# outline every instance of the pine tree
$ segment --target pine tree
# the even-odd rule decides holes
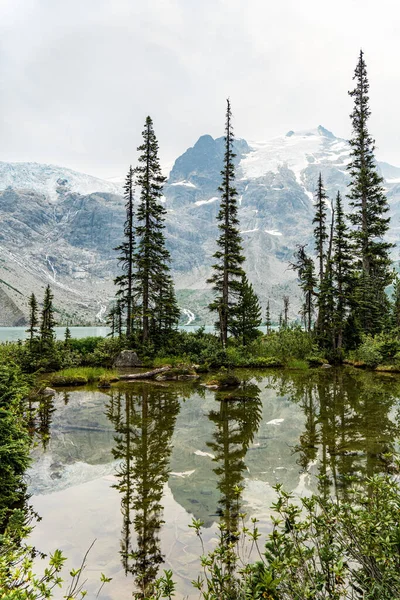
[[[32,293],[29,300],[29,305],[30,309],[29,316],[29,328],[26,330],[29,335],[29,344],[32,349],[35,339],[38,332],[38,326],[39,322],[38,315],[38,307],[36,298],[34,293]]]
[[[133,198],[134,200],[133,184],[134,171],[131,165],[126,178],[124,189],[124,195],[126,202],[126,219],[124,227],[124,240],[116,249],[119,253],[118,260],[122,267],[123,273],[116,278],[114,282],[118,287],[117,298],[121,299],[126,309],[126,337],[130,338],[133,330],[134,294],[134,219]]]
[[[270,302],[268,298],[268,300],[266,310],[266,323],[267,335],[269,335],[271,331],[271,326],[270,307]]]
[[[320,345],[327,348],[335,349],[336,343],[334,323],[335,311],[335,303],[333,250],[333,244],[335,220],[335,210],[331,205],[331,219],[329,239],[325,255],[324,268],[319,286],[318,299],[318,324],[317,331]]]
[[[352,254],[349,231],[345,219],[342,200],[340,193],[338,192],[336,197],[335,210],[335,222],[333,240],[333,275],[335,290],[335,307],[334,324],[336,335],[336,346],[339,350],[343,345],[343,332],[350,308],[351,296],[353,284],[353,273]]]
[[[326,203],[328,198],[325,190],[322,178],[322,174],[320,172],[316,192],[315,211],[315,215],[312,223],[315,224],[314,232],[315,248],[319,269],[319,285],[321,286],[323,278],[326,255],[326,243],[328,239],[327,226],[326,228],[327,211],[327,207]]]
[[[170,255],[165,246],[165,237],[163,231],[166,211],[161,202],[163,186],[166,179],[162,174],[158,154],[158,142],[155,135],[151,118],[147,117],[143,134],[143,144],[137,149],[140,153],[139,160],[139,166],[135,169],[136,175],[136,184],[140,189],[140,201],[137,213],[137,224],[136,229],[137,247],[136,256],[137,270],[135,275],[136,285],[136,292],[140,299],[142,319],[142,342],[146,344],[150,336],[150,324],[157,322],[158,314],[161,309],[159,302],[160,290],[165,290],[170,287],[171,281],[169,265]],[[169,308],[176,313],[177,307],[176,302]]]
[[[262,321],[260,303],[251,283],[248,280],[245,274],[243,274],[241,284],[238,300],[234,310],[232,312],[229,327],[229,332],[241,342],[243,346],[246,346],[260,335],[259,327]]]
[[[50,285],[47,285],[44,296],[40,327],[40,342],[42,351],[48,351],[53,348],[55,337],[55,333],[54,329],[56,322],[54,317],[53,296]]]
[[[230,102],[228,98],[226,114],[225,141],[224,168],[221,172],[222,178],[222,185],[218,188],[221,193],[221,201],[220,208],[217,218],[219,223],[218,227],[221,233],[217,241],[218,249],[214,256],[217,262],[213,266],[214,274],[207,282],[212,284],[216,296],[213,302],[209,305],[209,309],[219,314],[216,325],[220,333],[220,337],[223,347],[227,345],[228,332],[235,306],[240,292],[243,270],[241,266],[244,261],[241,238],[238,226],[239,222],[237,214],[237,191],[234,185],[235,172],[233,144],[234,140],[232,124],[232,116]]]
[[[64,343],[65,347],[69,347],[70,346],[70,342],[72,335],[71,337],[71,332],[69,327],[68,324],[65,330]]]
[[[113,337],[114,339],[117,329],[117,308],[116,305],[112,306],[106,318],[106,322],[109,328],[110,328],[110,333],[107,335]]]
[[[392,319],[394,327],[400,330],[400,279],[398,275],[396,275],[394,282],[393,302],[392,307]]]
[[[162,278],[158,291],[156,303],[150,330],[152,339],[162,345],[166,343],[170,334],[176,329],[179,321],[180,314],[180,310],[177,304],[173,281],[170,275]]]
[[[312,319],[315,308],[315,298],[316,294],[315,289],[317,286],[317,281],[315,273],[315,267],[312,258],[307,255],[305,251],[305,246],[299,244],[295,256],[296,262],[290,263],[290,267],[297,272],[301,289],[303,293],[304,302],[301,312],[303,316],[306,330],[310,333],[312,326]]]
[[[382,329],[382,317],[387,313],[388,305],[385,298],[385,287],[391,282],[392,276],[390,268],[391,261],[389,254],[392,245],[383,239],[388,230],[390,219],[387,215],[389,208],[384,192],[383,180],[378,173],[374,153],[375,146],[367,125],[370,115],[368,90],[369,86],[364,55],[361,50],[355,73],[356,87],[348,93],[354,100],[354,107],[351,117],[354,137],[350,140],[351,150],[350,161],[348,169],[351,178],[348,197],[353,210],[349,217],[354,227],[352,234],[357,262],[356,266],[359,273],[358,288],[355,292],[355,298],[358,303],[358,317],[363,331],[373,333]]]

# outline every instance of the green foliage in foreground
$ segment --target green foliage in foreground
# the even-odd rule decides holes
[[[194,584],[205,600],[251,599],[288,600],[391,600],[400,598],[400,487],[398,482],[389,476],[376,476],[367,481],[367,490],[354,488],[348,491],[347,499],[340,503],[322,496],[297,499],[284,491],[280,485],[276,486],[278,498],[274,505],[273,530],[268,536],[264,549],[260,548],[260,535],[254,518],[251,528],[246,527],[243,516],[242,530],[237,533],[237,540],[229,544],[220,543],[217,548],[201,558],[203,573]],[[247,563],[243,556],[243,537],[247,539],[258,555],[256,562]],[[193,526],[201,539],[201,523],[194,521]],[[220,540],[224,539],[222,522]]]

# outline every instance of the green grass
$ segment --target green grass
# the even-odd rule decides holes
[[[307,370],[309,367],[307,361],[299,359],[290,358],[287,363],[287,368],[291,369],[302,370]]]
[[[101,377],[109,380],[113,378],[118,378],[118,373],[114,370],[107,369],[100,367],[75,367],[73,368],[64,369],[51,375],[49,381],[50,385],[60,386],[81,385],[89,384],[97,382]]]

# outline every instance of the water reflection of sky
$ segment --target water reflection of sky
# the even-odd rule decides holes
[[[87,572],[90,597],[94,597],[100,571],[112,577],[114,582],[103,590],[102,598],[120,598],[132,593],[138,563],[144,570],[147,565],[143,553],[163,556],[164,566],[174,571],[180,593],[191,593],[190,581],[197,576],[200,545],[190,525],[192,517],[204,521],[204,540],[210,549],[216,540],[218,518],[235,519],[234,507],[228,491],[236,484],[242,485],[241,510],[260,519],[260,529],[264,533],[270,530],[269,508],[274,498],[273,484],[281,481],[286,489],[302,495],[317,490],[315,474],[324,473],[342,490],[342,474],[349,472],[365,475],[384,468],[382,457],[397,437],[397,381],[358,372],[351,376],[338,372],[308,372],[295,374],[287,373],[249,379],[239,393],[217,395],[213,391],[172,384],[167,387],[148,384],[130,384],[128,396],[123,388],[109,393],[83,390],[57,394],[47,425],[51,437],[37,435],[33,466],[29,473],[32,504],[43,518],[34,531],[32,541],[42,552],[61,547],[70,558],[70,564],[76,566],[93,540],[97,540],[89,556]],[[143,495],[129,500],[129,545],[137,560],[128,562],[132,572],[125,576],[121,554],[124,538],[124,485],[127,411],[132,422],[129,443],[132,496],[139,492]],[[141,497],[154,506],[152,520],[141,514]],[[146,538],[143,528],[151,531],[152,541]],[[143,441],[149,433],[153,445]]]

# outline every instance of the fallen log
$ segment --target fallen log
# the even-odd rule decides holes
[[[163,373],[171,369],[171,367],[169,366],[165,366],[154,370],[142,373],[131,374],[125,375],[120,375],[120,380],[130,381],[133,380],[150,379],[155,376],[161,373]]]

